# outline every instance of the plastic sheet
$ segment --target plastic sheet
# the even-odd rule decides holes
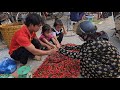
[[[0,74],[12,74],[17,68],[16,62],[11,58],[5,57],[1,60],[0,61]]]

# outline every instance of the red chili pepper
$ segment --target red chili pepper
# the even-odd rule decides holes
[[[56,53],[55,55],[48,56],[41,66],[40,65],[38,70],[37,68],[37,72],[36,70],[33,76],[35,78],[39,77],[40,78],[73,78],[77,77],[75,78],[79,77],[76,75],[80,75],[80,61],[75,59],[73,59],[63,55],[63,54]]]

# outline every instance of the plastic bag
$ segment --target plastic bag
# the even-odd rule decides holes
[[[16,62],[11,58],[5,57],[1,60],[0,61],[0,74],[10,74],[14,72],[17,68]]]

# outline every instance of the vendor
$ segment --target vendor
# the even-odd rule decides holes
[[[83,76],[85,78],[115,78],[119,76],[120,74],[120,58],[119,53],[116,47],[111,44],[112,43],[108,41],[107,35],[104,31],[100,32],[96,32],[97,28],[92,22],[88,21],[82,21],[84,22],[80,22],[77,28],[76,32],[80,37],[82,39],[85,41],[82,45],[70,46],[64,46],[64,47],[59,49],[59,51],[60,53],[70,57],[73,58],[79,59],[80,61],[80,69],[81,76]],[[69,50],[74,50],[72,49],[79,50],[78,52],[69,52]]]

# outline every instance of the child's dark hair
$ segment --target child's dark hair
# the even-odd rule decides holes
[[[61,20],[57,18],[55,18],[55,21],[53,26],[56,27],[58,25],[62,26],[63,24]]]
[[[42,24],[43,26],[44,22],[43,18],[39,15],[35,13],[31,13],[29,14],[28,14],[25,20],[24,24],[27,26],[29,26],[31,24],[35,25],[33,26],[37,25]]]
[[[51,31],[51,26],[47,24],[44,24],[42,28],[42,32],[40,32],[44,34],[44,32],[49,31],[47,32]]]

